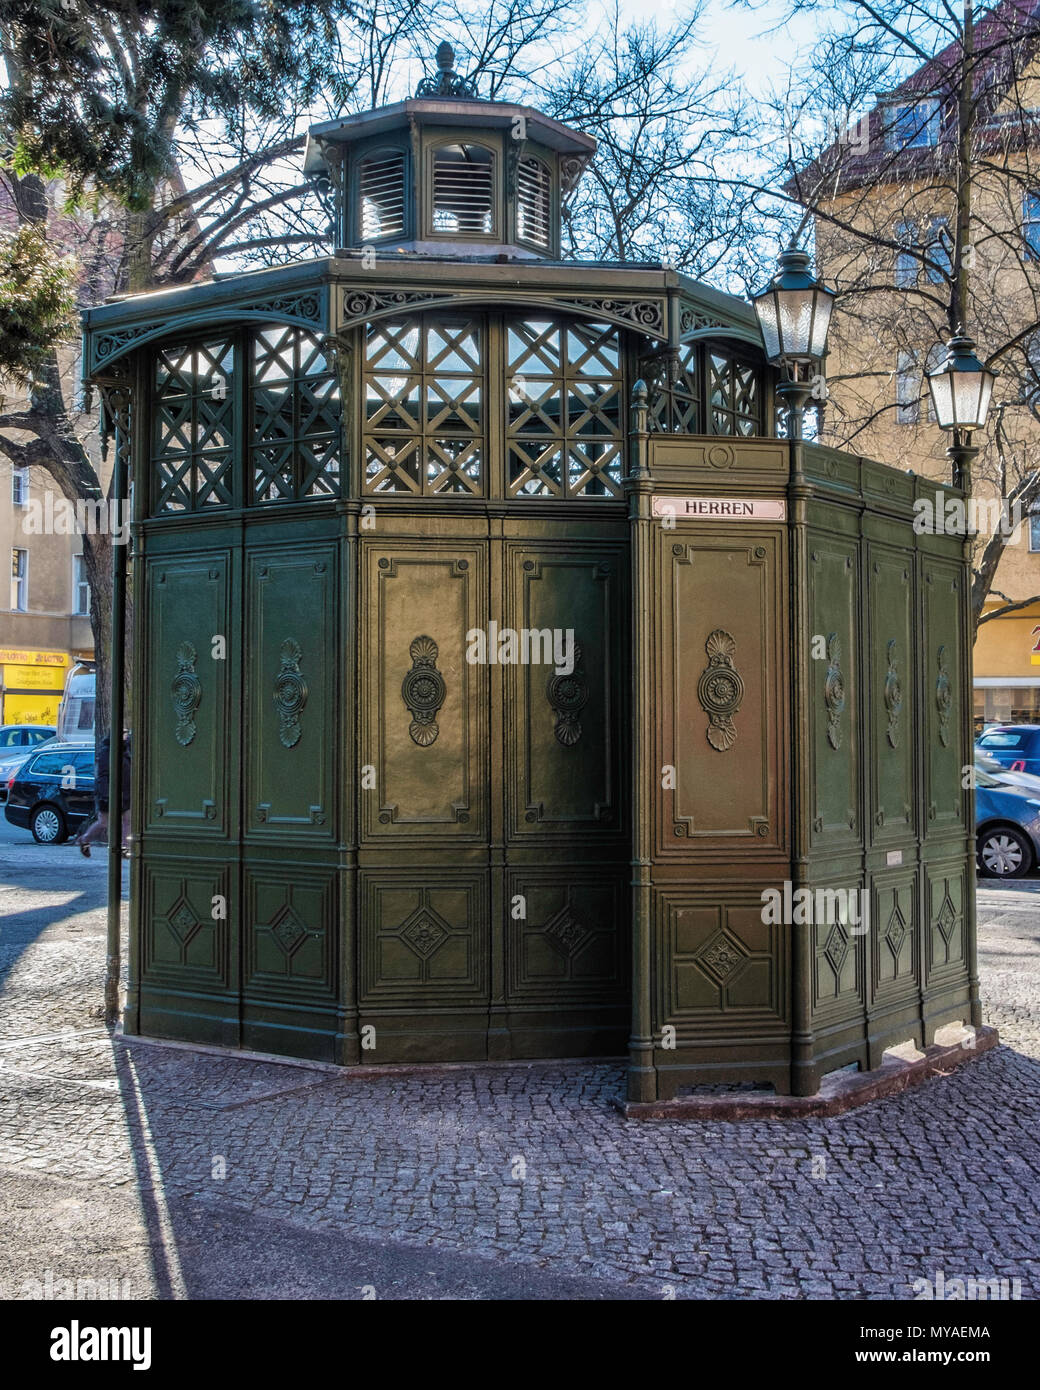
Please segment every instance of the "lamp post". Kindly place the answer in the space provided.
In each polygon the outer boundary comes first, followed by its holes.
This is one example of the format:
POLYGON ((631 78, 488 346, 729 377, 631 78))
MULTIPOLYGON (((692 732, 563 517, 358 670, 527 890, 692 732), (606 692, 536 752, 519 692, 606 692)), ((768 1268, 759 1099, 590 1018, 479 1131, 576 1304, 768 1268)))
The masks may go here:
POLYGON ((835 293, 818 282, 811 273, 809 253, 790 247, 780 255, 776 273, 768 285, 752 297, 769 360, 785 372, 776 392, 787 407, 790 437, 796 440, 802 438, 804 408, 812 393, 809 373, 820 364, 826 349, 826 341, 835 293))
POLYGON ((948 341, 946 360, 928 375, 928 385, 934 413, 940 428, 952 434, 952 441, 946 452, 952 463, 952 479, 954 486, 970 495, 972 488, 971 464, 978 452, 971 442, 973 432, 984 428, 997 373, 983 364, 975 354, 975 344, 971 338, 958 333, 948 341))

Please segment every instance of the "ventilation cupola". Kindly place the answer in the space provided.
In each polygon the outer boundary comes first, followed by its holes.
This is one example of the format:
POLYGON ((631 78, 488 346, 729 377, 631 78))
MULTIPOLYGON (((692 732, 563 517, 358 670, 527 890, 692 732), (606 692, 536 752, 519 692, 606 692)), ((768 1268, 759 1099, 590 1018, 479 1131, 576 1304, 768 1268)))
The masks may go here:
POLYGON ((423 79, 412 99, 312 127, 307 142, 305 172, 327 180, 333 194, 338 247, 454 258, 495 257, 557 259, 560 254, 561 204, 576 184, 596 148, 594 140, 529 107, 480 98, 475 83, 457 73, 452 45, 442 42, 437 51, 437 75, 423 79))

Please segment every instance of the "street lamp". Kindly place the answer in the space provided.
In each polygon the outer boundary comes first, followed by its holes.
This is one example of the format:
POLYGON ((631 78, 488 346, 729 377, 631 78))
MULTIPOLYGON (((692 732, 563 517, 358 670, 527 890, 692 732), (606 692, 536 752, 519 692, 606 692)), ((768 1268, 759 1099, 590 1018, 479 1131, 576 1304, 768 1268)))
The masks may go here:
POLYGON ((809 253, 791 247, 781 253, 776 274, 767 286, 752 297, 769 360, 783 369, 786 375, 777 388, 777 393, 787 406, 791 439, 801 439, 804 408, 813 391, 807 375, 812 368, 817 368, 825 352, 827 335, 835 293, 818 282, 811 274, 809 253))
POLYGON ((997 373, 983 364, 975 354, 975 344, 971 338, 958 334, 949 339, 946 360, 928 375, 928 385, 934 413, 940 428, 952 433, 952 442, 946 452, 952 463, 953 485, 967 493, 972 492, 971 464, 979 449, 971 445, 972 432, 984 428, 997 373))

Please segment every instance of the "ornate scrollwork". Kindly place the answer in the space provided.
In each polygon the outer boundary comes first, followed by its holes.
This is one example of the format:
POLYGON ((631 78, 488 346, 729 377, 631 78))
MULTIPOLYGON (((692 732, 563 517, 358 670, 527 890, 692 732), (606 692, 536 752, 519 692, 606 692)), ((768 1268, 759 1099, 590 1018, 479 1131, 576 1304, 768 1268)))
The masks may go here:
POLYGON ((437 644, 430 636, 418 636, 411 642, 409 651, 413 664, 402 684, 402 698, 412 717, 408 732, 414 742, 423 747, 431 745, 438 737, 439 727, 435 718, 446 698, 446 686, 442 674, 434 667, 439 651, 437 644))
POLYGON ((283 642, 280 651, 280 669, 275 679, 273 697, 280 719, 279 735, 280 741, 285 748, 292 748, 299 742, 302 732, 299 720, 308 698, 308 688, 299 671, 302 652, 298 643, 290 638, 283 642))
POLYGON ((716 316, 710 315, 686 303, 680 310, 680 338, 704 329, 722 329, 729 327, 716 316))
POLYGON ((174 736, 182 746, 190 745, 196 734, 195 718, 202 696, 201 682, 195 672, 196 650, 189 642, 183 642, 177 652, 178 671, 171 684, 171 691, 177 722, 174 736))
POLYGON ((841 646, 840 639, 837 634, 831 633, 827 639, 827 650, 828 666, 825 679, 824 692, 824 699, 828 714, 828 724, 827 737, 832 748, 836 750, 841 747, 842 733, 840 720, 846 704, 844 677, 840 668, 841 646))
POLYGON ((564 746, 572 746, 578 742, 583 732, 579 717, 589 698, 588 682, 583 667, 582 648, 575 643, 573 671, 569 674, 553 673, 549 676, 546 687, 546 697, 556 717, 554 730, 557 741, 564 746))
POLYGON ((901 684, 898 674, 895 656, 896 640, 892 638, 887 645, 888 668, 885 676, 884 691, 884 700, 888 713, 887 740, 892 748, 897 748, 901 731, 899 727, 903 701, 901 684))
POLYGON ((322 324, 323 318, 321 296, 315 292, 305 292, 297 295, 279 297, 246 305, 250 313, 266 313, 286 316, 312 324, 322 324))
POLYGON ((138 326, 94 335, 92 341, 92 367, 96 369, 104 365, 109 359, 120 355, 137 340, 149 332, 149 326, 138 326))
POLYGON ((664 314, 662 301, 654 299, 628 300, 609 298, 596 299, 576 298, 571 301, 574 306, 604 314, 612 318, 621 320, 637 328, 653 333, 664 334, 664 314))
POLYGON ((412 306, 443 298, 445 295, 434 292, 410 292, 386 290, 369 291, 351 290, 347 289, 344 298, 344 312, 347 319, 352 321, 366 319, 379 312, 389 309, 412 306))
POLYGON ((950 736, 950 724, 953 702, 952 686, 947 666, 947 655, 945 645, 940 645, 937 654, 938 673, 937 677, 935 698, 939 721, 938 731, 941 743, 945 747, 949 746, 950 736))
POLYGON ((744 682, 732 663, 736 645, 735 639, 724 630, 716 629, 706 638, 705 649, 710 661, 698 680, 697 697, 710 721, 706 736, 710 745, 720 752, 728 750, 736 740, 737 734, 731 719, 738 712, 745 693, 744 682))

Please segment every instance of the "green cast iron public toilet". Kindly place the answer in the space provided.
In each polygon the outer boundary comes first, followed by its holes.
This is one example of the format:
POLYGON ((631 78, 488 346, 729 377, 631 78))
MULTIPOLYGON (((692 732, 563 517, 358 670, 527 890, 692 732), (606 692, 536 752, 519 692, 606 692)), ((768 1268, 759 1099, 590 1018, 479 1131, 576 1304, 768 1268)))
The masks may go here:
POLYGON ((415 99, 315 127, 304 160, 335 211, 336 255, 112 303, 86 313, 86 370, 102 391, 133 478, 133 838, 128 1032, 354 1064, 615 1055, 629 1049, 632 1100, 666 1099, 702 1083, 756 1083, 807 1096, 837 1067, 876 1068, 886 1048, 956 1020, 979 1024, 974 935, 972 802, 960 772, 971 759, 965 537, 915 533, 912 504, 942 487, 851 454, 776 438, 774 384, 751 306, 659 265, 561 262, 561 210, 595 150, 593 140, 527 108, 478 99, 442 50, 440 74, 415 99), (827 888, 868 910, 805 923, 762 903, 827 888), (564 662, 542 660, 541 633, 573 644, 564 662), (495 660, 511 631, 530 661, 495 660))

